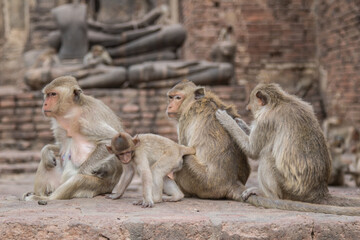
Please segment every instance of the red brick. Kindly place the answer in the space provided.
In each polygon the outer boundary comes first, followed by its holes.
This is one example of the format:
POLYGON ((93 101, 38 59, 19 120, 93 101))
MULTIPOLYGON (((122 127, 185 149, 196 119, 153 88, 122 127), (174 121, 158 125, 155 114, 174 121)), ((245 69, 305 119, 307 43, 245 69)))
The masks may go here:
POLYGON ((0 107, 2 108, 15 107, 15 105, 16 105, 14 100, 13 100, 7 99, 9 100, 1 100, 0 103, 0 107))
POLYGON ((132 104, 126 104, 123 108, 122 110, 126 113, 134 113, 139 111, 140 109, 138 105, 132 104))

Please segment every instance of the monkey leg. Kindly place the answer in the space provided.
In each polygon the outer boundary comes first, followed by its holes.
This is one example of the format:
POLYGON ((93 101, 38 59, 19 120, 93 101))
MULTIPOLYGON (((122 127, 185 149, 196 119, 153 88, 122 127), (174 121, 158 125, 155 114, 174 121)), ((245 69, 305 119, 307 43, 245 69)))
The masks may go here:
POLYGON ((114 188, 113 191, 114 193, 106 195, 106 198, 111 199, 119 199, 123 194, 132 180, 134 175, 135 171, 133 164, 129 164, 127 165, 123 165, 123 172, 118 183, 114 188))
POLYGON ((153 198, 155 203, 160 202, 162 202, 162 195, 164 186, 164 182, 163 181, 164 177, 178 167, 182 162, 182 156, 174 156, 174 152, 163 156, 154 163, 151 167, 151 169, 153 181, 152 190, 153 188, 153 198))
POLYGON ((180 189, 177 185, 174 180, 170 179, 167 175, 163 178, 164 182, 164 193, 168 195, 169 196, 163 196, 162 199, 165 202, 172 202, 179 201, 184 198, 184 195, 180 189))
POLYGON ((25 197, 25 201, 34 200, 56 200, 61 199, 82 198, 91 198, 97 195, 105 193, 110 192, 109 188, 109 184, 108 182, 94 176, 79 174, 77 174, 71 177, 56 189, 49 197, 32 195, 32 196, 25 197))
POLYGON ((268 197, 274 199, 281 199, 283 198, 282 193, 282 191, 278 183, 278 181, 275 175, 274 171, 276 171, 271 165, 274 161, 274 159, 269 159, 263 158, 265 159, 260 159, 259 163, 258 172, 258 176, 259 188, 253 187, 248 189, 243 192, 242 197, 245 202, 251 195, 260 195, 268 197))
POLYGON ((146 156, 142 155, 138 155, 136 160, 137 162, 137 166, 138 170, 140 173, 142 182, 143 194, 143 200, 138 201, 133 203, 135 205, 143 205, 141 206, 145 208, 148 207, 153 207, 154 204, 152 190, 152 182, 153 184, 152 174, 150 169, 148 160, 147 160, 146 156))

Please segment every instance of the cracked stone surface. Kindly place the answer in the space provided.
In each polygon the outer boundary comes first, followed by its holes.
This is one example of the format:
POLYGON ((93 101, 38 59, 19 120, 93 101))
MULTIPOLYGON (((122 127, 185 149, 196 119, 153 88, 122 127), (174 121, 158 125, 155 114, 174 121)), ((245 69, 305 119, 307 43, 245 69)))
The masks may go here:
MULTIPOLYGON (((40 205, 36 202, 26 202, 18 200, 23 193, 32 190, 33 174, 20 174, 16 175, 4 175, 0 177, 0 239, 359 239, 360 233, 360 217, 341 216, 312 213, 307 213, 257 208, 244 203, 225 200, 207 200, 188 198, 176 203, 164 203, 156 204, 154 208, 146 209, 131 204, 141 197, 140 179, 135 179, 122 198, 118 200, 108 200, 103 196, 99 196, 92 199, 80 199, 49 201, 47 205, 40 205)), ((360 189, 353 186, 348 187, 331 188, 331 193, 340 195, 360 198, 360 189)), ((253 173, 247 185, 251 186, 256 185, 256 174, 253 173)))

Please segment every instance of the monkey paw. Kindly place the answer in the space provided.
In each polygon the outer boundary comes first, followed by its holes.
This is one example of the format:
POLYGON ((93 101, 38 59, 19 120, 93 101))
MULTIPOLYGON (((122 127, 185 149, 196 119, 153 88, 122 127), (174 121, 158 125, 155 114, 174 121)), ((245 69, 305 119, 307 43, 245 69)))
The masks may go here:
POLYGON ((259 191, 257 187, 253 187, 249 188, 244 191, 243 192, 241 196, 243 200, 244 201, 245 201, 252 195, 259 195, 259 191))
POLYGON ((220 123, 224 126, 225 124, 226 126, 228 122, 234 121, 232 117, 228 115, 229 114, 225 111, 227 110, 222 110, 218 109, 216 112, 216 117, 220 123))
POLYGON ((154 205, 153 201, 139 200, 141 201, 137 201, 132 204, 135 205, 141 205, 143 209, 144 208, 152 208, 154 205))
POLYGON ((104 197, 108 199, 114 199, 112 200, 119 199, 121 196, 121 194, 113 193, 112 194, 108 194, 104 197))

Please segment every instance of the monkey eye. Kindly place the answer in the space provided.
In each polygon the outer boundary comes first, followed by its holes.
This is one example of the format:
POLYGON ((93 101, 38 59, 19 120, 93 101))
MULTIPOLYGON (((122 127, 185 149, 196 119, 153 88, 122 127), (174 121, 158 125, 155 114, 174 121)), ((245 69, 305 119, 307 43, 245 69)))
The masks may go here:
POLYGON ((176 100, 181 100, 181 96, 177 95, 174 97, 176 100))
POLYGON ((49 97, 53 97, 57 95, 57 93, 55 92, 49 92, 51 93, 47 93, 46 96, 49 97))

